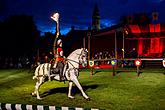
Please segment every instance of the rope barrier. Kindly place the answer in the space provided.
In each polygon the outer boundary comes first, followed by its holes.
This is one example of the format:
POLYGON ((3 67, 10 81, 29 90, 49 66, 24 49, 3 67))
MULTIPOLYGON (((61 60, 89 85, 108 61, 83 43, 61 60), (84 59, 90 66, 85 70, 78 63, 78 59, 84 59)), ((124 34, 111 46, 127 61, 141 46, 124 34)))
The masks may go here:
POLYGON ((33 105, 19 104, 12 104, 4 103, 0 103, 0 110, 98 110, 100 109, 89 108, 85 108, 71 107, 63 107, 55 106, 41 105, 33 105))

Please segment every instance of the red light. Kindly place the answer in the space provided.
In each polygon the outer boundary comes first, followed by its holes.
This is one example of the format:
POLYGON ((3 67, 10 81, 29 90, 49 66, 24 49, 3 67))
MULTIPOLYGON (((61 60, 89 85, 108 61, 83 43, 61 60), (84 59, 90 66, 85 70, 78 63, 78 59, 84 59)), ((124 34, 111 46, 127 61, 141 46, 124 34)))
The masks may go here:
POLYGON ((162 61, 164 68, 165 66, 165 60, 162 61))
POLYGON ((141 66, 141 60, 135 60, 135 65, 137 66, 141 66))

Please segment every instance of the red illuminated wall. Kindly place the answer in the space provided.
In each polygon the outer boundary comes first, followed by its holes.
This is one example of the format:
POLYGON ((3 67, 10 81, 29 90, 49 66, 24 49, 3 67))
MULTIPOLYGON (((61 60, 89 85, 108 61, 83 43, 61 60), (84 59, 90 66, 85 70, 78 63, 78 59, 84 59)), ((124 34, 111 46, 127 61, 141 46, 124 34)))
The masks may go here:
POLYGON ((161 36, 161 33, 165 32, 162 30, 164 29, 165 31, 164 25, 160 24, 150 24, 146 25, 129 25, 128 28, 129 32, 132 33, 133 36, 129 39, 133 38, 131 39, 135 39, 139 42, 138 43, 136 47, 137 47, 137 52, 139 56, 146 56, 146 57, 148 56, 159 57, 161 56, 164 51, 165 53, 165 36, 161 36))
POLYGON ((145 57, 150 56, 157 57, 161 57, 163 52, 165 52, 165 45, 164 47, 165 42, 165 38, 151 38, 149 39, 137 39, 138 43, 137 47, 138 49, 137 53, 138 53, 139 56, 147 56, 145 57))
POLYGON ((164 44, 163 40, 164 42, 164 39, 160 39, 160 52, 161 54, 164 50, 163 51, 164 47, 163 44, 164 44))
POLYGON ((160 45, 160 38, 151 38, 150 48, 150 52, 151 54, 154 53, 160 53, 160 47, 159 49, 160 45))
POLYGON ((139 41, 138 39, 138 55, 142 55, 143 49, 143 42, 141 38, 139 41))
POLYGON ((160 24, 149 24, 151 34, 152 33, 157 32, 161 32, 160 28, 160 24))

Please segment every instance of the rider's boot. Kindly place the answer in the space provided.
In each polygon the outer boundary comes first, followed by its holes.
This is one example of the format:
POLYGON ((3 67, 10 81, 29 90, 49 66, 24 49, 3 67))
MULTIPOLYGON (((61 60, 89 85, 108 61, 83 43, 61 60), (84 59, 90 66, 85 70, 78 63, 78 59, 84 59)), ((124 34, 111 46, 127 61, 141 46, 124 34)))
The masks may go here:
POLYGON ((63 81, 65 81, 65 79, 63 75, 63 72, 60 72, 59 77, 60 75, 60 82, 63 81))
POLYGON ((49 78, 48 76, 49 81, 51 81, 53 76, 54 76, 54 70, 57 66, 57 62, 54 63, 54 65, 53 63, 51 68, 49 78))
POLYGON ((60 81, 65 81, 65 79, 63 75, 61 73, 60 75, 60 81))
POLYGON ((57 66, 57 62, 55 62, 52 68, 56 68, 57 66))
POLYGON ((66 77, 64 77, 65 75, 66 70, 67 66, 65 64, 63 70, 61 77, 62 75, 62 79, 66 80, 66 77))

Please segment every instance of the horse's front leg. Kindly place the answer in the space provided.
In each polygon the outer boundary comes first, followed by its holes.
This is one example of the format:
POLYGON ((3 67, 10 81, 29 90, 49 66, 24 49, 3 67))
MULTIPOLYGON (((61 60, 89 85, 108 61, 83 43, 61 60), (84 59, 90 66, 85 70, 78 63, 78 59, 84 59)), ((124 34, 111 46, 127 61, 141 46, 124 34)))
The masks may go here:
POLYGON ((68 97, 72 99, 74 98, 71 94, 73 82, 71 81, 70 80, 69 84, 68 97))
POLYGON ((77 77, 74 77, 72 80, 79 89, 81 92, 83 96, 86 100, 90 100, 90 99, 85 93, 83 90, 83 89, 78 80, 77 77))

